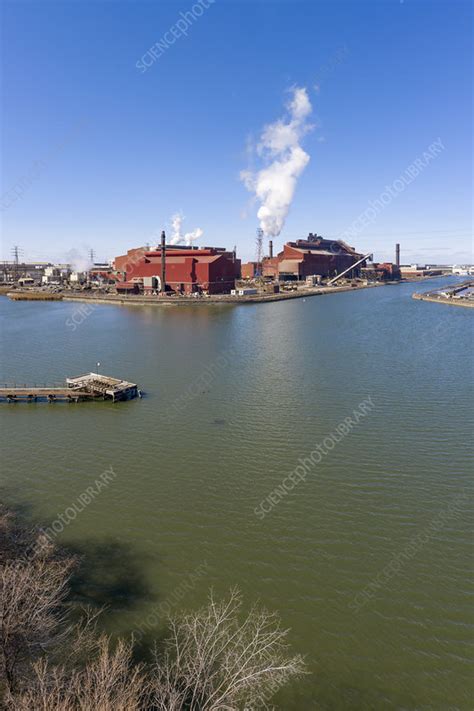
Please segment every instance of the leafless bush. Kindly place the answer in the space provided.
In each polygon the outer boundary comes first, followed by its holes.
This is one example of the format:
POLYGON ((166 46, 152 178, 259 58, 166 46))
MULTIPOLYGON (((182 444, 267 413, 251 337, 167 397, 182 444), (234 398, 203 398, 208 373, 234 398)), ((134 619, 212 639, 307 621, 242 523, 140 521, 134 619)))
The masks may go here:
POLYGON ((9 560, 0 567, 0 653, 3 675, 9 689, 13 691, 17 685, 19 672, 24 664, 38 653, 46 651, 54 641, 60 627, 65 622, 65 610, 63 605, 72 566, 72 560, 54 560, 41 558, 31 562, 9 560))
POLYGON ((67 558, 35 529, 24 529, 0 507, 0 692, 4 693, 3 707, 12 711, 223 711, 268 709, 268 703, 281 686, 304 672, 304 665, 300 656, 288 656, 287 630, 282 629, 276 616, 256 607, 242 620, 240 595, 234 590, 225 601, 216 601, 212 595, 207 606, 198 611, 170 621, 170 636, 161 648, 162 654, 155 648, 155 660, 151 668, 133 662, 133 643, 120 640, 114 644, 108 636, 97 634, 96 624, 98 613, 82 610, 77 624, 71 624, 66 598, 75 559, 67 558))
POLYGON ((207 606, 178 620, 171 620, 171 636, 166 645, 165 653, 161 658, 156 654, 153 684, 154 690, 154 702, 160 711, 221 711, 249 707, 261 709, 268 708, 268 701, 279 686, 304 672, 304 665, 301 656, 288 657, 287 631, 281 628, 278 618, 272 613, 254 607, 243 621, 238 621, 241 602, 239 594, 233 590, 228 599, 217 603, 212 594, 207 606))
POLYGON ((103 634, 97 641, 97 656, 82 669, 69 671, 65 666, 49 666, 45 660, 38 661, 33 668, 33 678, 24 692, 9 698, 9 708, 13 711, 77 711, 135 711, 147 708, 147 693, 148 685, 141 666, 132 663, 132 645, 120 640, 114 649, 109 638, 103 634))

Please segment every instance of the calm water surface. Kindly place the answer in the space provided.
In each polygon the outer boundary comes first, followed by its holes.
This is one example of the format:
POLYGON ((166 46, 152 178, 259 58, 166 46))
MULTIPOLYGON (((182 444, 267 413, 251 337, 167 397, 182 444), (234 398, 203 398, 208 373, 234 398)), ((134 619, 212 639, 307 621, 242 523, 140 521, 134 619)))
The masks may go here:
POLYGON ((0 405, 3 435, 2 497, 41 523, 50 524, 110 465, 118 476, 59 536, 86 555, 85 571, 77 590, 87 599, 111 604, 105 620, 110 631, 131 632, 163 602, 177 610, 203 604, 211 586, 221 595, 237 584, 249 605, 257 600, 280 613, 284 625, 291 628, 291 647, 305 655, 312 674, 278 696, 280 708, 338 710, 361 709, 469 709, 473 708, 472 659, 473 638, 472 533, 472 311, 412 300, 411 293, 446 283, 442 280, 271 304, 162 310, 151 307, 97 306, 74 331, 67 319, 79 320, 77 303, 16 303, 0 298, 3 326, 2 379, 7 382, 50 382, 91 370, 101 361, 101 371, 137 382, 147 397, 129 403, 0 405), (323 460, 314 471, 262 520, 253 511, 290 471, 370 394, 376 407, 323 460), (414 536, 428 532, 423 545, 359 608, 354 600, 408 545, 414 536), (187 587, 192 573, 205 563, 207 572, 187 587), (172 404, 187 393, 186 406, 177 411, 172 404), (449 507, 460 493, 465 497, 454 513, 449 507), (232 353, 227 365, 217 357, 232 353))

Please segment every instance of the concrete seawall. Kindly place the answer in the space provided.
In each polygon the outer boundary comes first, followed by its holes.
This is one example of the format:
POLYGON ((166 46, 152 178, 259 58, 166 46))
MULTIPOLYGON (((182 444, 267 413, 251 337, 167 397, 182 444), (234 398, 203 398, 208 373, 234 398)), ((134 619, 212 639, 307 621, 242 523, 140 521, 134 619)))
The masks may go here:
POLYGON ((293 292, 273 294, 262 294, 245 297, 236 297, 228 295, 198 298, 182 297, 157 298, 138 295, 122 296, 118 295, 74 294, 66 292, 49 296, 40 292, 10 292, 6 295, 13 300, 52 300, 75 301, 90 303, 121 305, 148 305, 167 308, 172 307, 218 305, 233 305, 263 303, 326 295, 377 287, 386 285, 383 283, 368 285, 332 287, 320 287, 293 292))
POLYGON ((460 299, 448 298, 440 296, 436 296, 430 293, 424 294, 420 293, 416 293, 412 295, 413 299, 431 302, 444 304, 454 306, 468 308, 474 308, 474 302, 470 302, 466 300, 460 299))

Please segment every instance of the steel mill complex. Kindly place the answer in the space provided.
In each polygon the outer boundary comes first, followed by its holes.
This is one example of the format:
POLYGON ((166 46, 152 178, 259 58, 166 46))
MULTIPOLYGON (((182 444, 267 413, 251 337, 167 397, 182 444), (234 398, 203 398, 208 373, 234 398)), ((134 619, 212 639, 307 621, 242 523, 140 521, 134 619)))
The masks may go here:
POLYGON ((257 260, 242 264, 235 250, 212 246, 197 247, 192 243, 191 234, 184 235, 185 244, 176 243, 174 236, 167 245, 164 230, 158 244, 134 248, 108 262, 94 263, 92 250, 81 266, 72 264, 20 264, 19 260, 3 264, 3 273, 0 267, 0 289, 12 289, 10 297, 18 300, 29 298, 43 299, 76 296, 83 292, 105 297, 134 295, 151 296, 219 296, 238 297, 259 294, 267 297, 280 291, 291 291, 300 288, 342 286, 344 277, 353 286, 440 274, 445 268, 424 267, 400 265, 400 244, 395 245, 396 262, 374 263, 372 254, 362 254, 343 240, 327 239, 311 232, 306 238, 287 241, 276 255, 273 251, 273 240, 269 240, 268 249, 264 251, 263 236, 258 230, 257 260))
POLYGON ((154 249, 138 248, 129 250, 126 255, 116 257, 114 263, 117 292, 151 294, 163 291, 187 294, 202 292, 210 294, 230 293, 235 287, 236 280, 242 278, 254 278, 259 272, 261 276, 279 281, 302 280, 311 275, 319 275, 323 277, 333 277, 360 261, 363 256, 341 240, 329 240, 310 233, 308 238, 286 243, 278 255, 273 257, 273 243, 269 243, 269 256, 264 257, 261 263, 252 262, 242 265, 235 252, 216 247, 199 248, 192 246, 166 245, 163 232, 160 246, 154 249))

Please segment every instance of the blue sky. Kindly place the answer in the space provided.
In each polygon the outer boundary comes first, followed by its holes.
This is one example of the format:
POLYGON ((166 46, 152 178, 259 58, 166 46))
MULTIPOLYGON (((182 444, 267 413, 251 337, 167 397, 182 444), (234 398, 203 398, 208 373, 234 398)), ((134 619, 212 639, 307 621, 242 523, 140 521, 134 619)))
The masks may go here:
POLYGON ((458 0, 293 1, 206 0, 185 34, 169 35, 182 15, 192 9, 194 1, 165 2, 7 1, 3 3, 2 243, 4 259, 15 244, 20 245, 26 259, 65 259, 69 252, 94 249, 98 260, 106 259, 153 240, 179 210, 185 215, 185 229, 203 228, 202 243, 237 248, 242 259, 254 258, 258 207, 239 178, 240 171, 259 167, 259 157, 248 148, 257 143, 263 127, 283 116, 293 87, 305 87, 312 106, 312 129, 301 140, 311 159, 299 179, 282 233, 274 239, 275 248, 310 231, 336 238, 439 137, 444 149, 351 240, 356 248, 374 252, 376 260, 393 259, 395 241, 402 242, 402 262, 471 262, 472 257, 472 144, 471 3, 458 0), (151 61, 147 51, 166 36, 172 42, 151 61), (150 67, 137 66, 145 55, 150 67))

